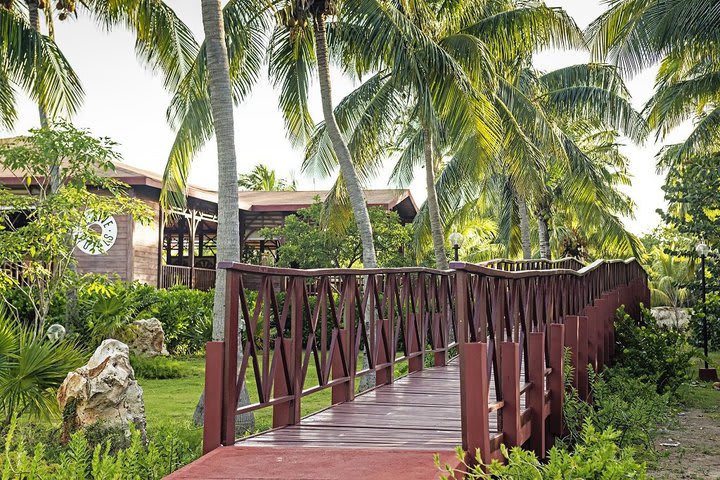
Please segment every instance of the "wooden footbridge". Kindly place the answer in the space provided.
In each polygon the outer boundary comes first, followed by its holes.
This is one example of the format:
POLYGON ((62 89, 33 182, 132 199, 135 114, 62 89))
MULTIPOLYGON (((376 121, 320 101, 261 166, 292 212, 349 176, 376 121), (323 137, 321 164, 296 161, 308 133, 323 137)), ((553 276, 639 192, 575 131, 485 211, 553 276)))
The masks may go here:
POLYGON ((588 398, 588 364, 598 370, 611 361, 614 345, 613 313, 621 304, 637 319, 641 304, 650 302, 646 274, 636 260, 597 261, 586 266, 574 259, 520 261, 497 260, 479 264, 453 263, 448 271, 421 268, 292 270, 239 264, 219 265, 227 271, 225 341, 207 344, 204 456, 173 474, 171 478, 306 479, 418 479, 439 477, 432 457, 437 453, 441 463, 461 467, 453 450, 460 445, 471 462, 477 451, 483 463, 501 457, 500 445, 524 445, 543 457, 563 428, 562 410, 564 386, 563 360, 565 347, 571 348, 573 382, 582 397, 588 398), (237 440, 235 416, 263 408, 272 408, 272 430, 237 440), (319 412, 301 418, 302 399, 326 389, 331 390, 331 405, 319 412), (239 392, 246 380, 256 394, 249 405, 238 406, 239 392), (408 374, 398 378, 395 372, 406 366, 408 374))

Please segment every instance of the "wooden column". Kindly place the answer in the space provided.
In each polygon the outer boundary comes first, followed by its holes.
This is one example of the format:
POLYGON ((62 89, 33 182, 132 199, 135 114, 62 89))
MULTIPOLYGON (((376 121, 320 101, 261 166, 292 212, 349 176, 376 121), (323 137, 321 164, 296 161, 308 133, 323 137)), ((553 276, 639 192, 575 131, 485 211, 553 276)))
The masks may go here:
POLYGON ((520 416, 521 412, 520 403, 520 347, 518 343, 512 342, 503 342, 501 345, 501 364, 502 392, 504 405, 501 410, 502 420, 502 429, 504 438, 503 443, 510 448, 521 444, 521 420, 520 416))
POLYGON ((578 335, 579 325, 579 316, 565 316, 565 346, 570 349, 572 370, 572 386, 578 390, 578 373, 580 360, 579 351, 578 335))
POLYGON ((545 384, 545 334, 542 332, 533 332, 529 334, 528 342, 529 368, 529 379, 532 385, 526 396, 527 407, 531 409, 531 433, 529 442, 529 446, 535 453, 541 459, 545 457, 546 449, 546 433, 545 384))
POLYGON ((239 298, 240 284, 240 273, 228 269, 226 283, 225 306, 224 344, 223 393, 222 409, 223 413, 222 436, 222 443, 227 446, 235 444, 235 416, 238 395, 237 386, 238 367, 237 363, 238 341, 239 298))
POLYGON ((158 215, 159 223, 158 248, 157 271, 157 287, 160 288, 162 287, 161 279, 162 277, 163 263, 164 239, 165 216, 162 207, 159 207, 158 215))
POLYGON ((195 214, 195 210, 191 210, 191 216, 189 226, 189 249, 190 283, 189 287, 194 289, 195 269, 195 235, 196 227, 195 214))
POLYGON ((565 389, 564 384, 564 349, 565 325, 559 324, 549 324, 549 366, 551 369, 548 379, 548 387, 550 391, 550 398, 551 406, 548 429, 548 439, 546 447, 551 447, 553 442, 552 435, 561 436, 563 432, 563 414, 564 393, 565 389))
POLYGON ((588 400, 589 396, 589 386, 588 369, 587 367, 589 362, 588 343, 588 318, 583 316, 578 317, 578 364, 577 368, 578 390, 581 399, 588 400))
POLYGON ((483 464, 491 461, 488 402, 489 398, 488 359, 487 361, 488 346, 485 342, 469 343, 462 341, 459 345, 460 370, 461 417, 462 439, 462 447, 466 454, 466 461, 470 464, 475 464, 475 452, 479 451, 483 464))
POLYGON ((208 453, 221 445, 221 435, 223 415, 222 416, 223 398, 223 366, 224 342, 207 342, 206 347, 206 363, 205 374, 203 424, 203 454, 208 453))

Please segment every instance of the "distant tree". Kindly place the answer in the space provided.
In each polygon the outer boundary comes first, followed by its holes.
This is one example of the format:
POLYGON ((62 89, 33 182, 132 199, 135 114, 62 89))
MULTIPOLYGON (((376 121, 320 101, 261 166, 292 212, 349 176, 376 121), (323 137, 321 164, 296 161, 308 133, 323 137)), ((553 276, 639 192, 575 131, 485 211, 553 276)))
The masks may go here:
POLYGON ((282 178, 278 178, 276 171, 263 164, 257 164, 250 173, 239 175, 238 184, 240 188, 253 191, 295 191, 297 188, 295 180, 288 181, 282 178))
POLYGON ((31 130, 31 135, 0 148, 0 165, 16 173, 28 190, 21 194, 0 188, 0 254, 4 268, 0 270, 0 295, 5 300, 4 289, 10 286, 20 291, 31 304, 35 314, 34 329, 42 334, 52 299, 69 284, 70 276, 66 273, 77 262, 73 254, 78 244, 82 242, 90 249, 98 248, 103 241, 101 234, 93 229, 91 223, 115 215, 128 214, 142 222, 150 221, 150 211, 143 201, 129 197, 124 190, 124 185, 101 174, 114 169, 113 162, 119 156, 113 151, 114 143, 106 138, 96 138, 65 123, 59 123, 50 128, 31 130), (50 174, 53 170, 60 173, 60 188, 55 191, 50 174), (92 188, 102 188, 109 195, 93 193, 92 188), (22 281, 18 281, 11 271, 20 271, 22 281))
MULTIPOLYGON (((295 266, 301 268, 341 268, 360 267, 362 260, 362 243, 357 228, 347 212, 340 213, 344 218, 340 221, 335 220, 334 225, 343 225, 343 228, 326 228, 324 224, 323 204, 318 197, 313 205, 287 217, 283 226, 261 230, 260 234, 267 239, 277 239, 281 242, 278 251, 278 266, 295 266)), ((377 248, 379 265, 385 267, 397 267, 409 265, 411 256, 406 253, 411 239, 410 226, 402 225, 397 214, 378 207, 370 207, 369 212, 374 235, 374 241, 377 248)))

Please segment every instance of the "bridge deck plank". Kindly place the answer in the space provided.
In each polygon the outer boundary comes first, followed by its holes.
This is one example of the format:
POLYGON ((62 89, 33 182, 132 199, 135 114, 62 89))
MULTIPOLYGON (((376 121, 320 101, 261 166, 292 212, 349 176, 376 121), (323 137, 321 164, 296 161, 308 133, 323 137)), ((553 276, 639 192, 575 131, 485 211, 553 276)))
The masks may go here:
MULTIPOLYGON (((271 446, 361 448, 393 449, 444 450, 452 449, 461 444, 459 365, 452 361, 447 367, 430 368, 402 377, 394 382, 358 396, 351 402, 336 405, 305 418, 297 425, 273 430, 237 441, 236 446, 271 446)), ((497 414, 492 412, 490 419, 491 431, 497 431, 497 414)), ((492 387, 489 402, 496 401, 492 387)))

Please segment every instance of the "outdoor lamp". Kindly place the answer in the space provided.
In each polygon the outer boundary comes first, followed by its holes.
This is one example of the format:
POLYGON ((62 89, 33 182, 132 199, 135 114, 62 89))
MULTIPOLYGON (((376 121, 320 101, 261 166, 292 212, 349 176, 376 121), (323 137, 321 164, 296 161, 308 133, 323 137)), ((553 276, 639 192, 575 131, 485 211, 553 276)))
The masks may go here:
POLYGON ((65 328, 59 324, 52 324, 48 329, 46 334, 48 339, 53 342, 62 340, 65 336, 66 332, 65 328))
POLYGON ((717 381, 717 370, 708 366, 708 328, 707 319, 706 296, 706 286, 705 263, 707 255, 710 253, 710 247, 702 240, 700 240, 695 249, 701 260, 701 290, 702 300, 703 322, 703 347, 705 359, 704 360, 704 368, 700 369, 699 376, 701 380, 708 381, 717 381))
POLYGON ((456 262, 459 261, 459 250, 461 245, 463 241, 463 235, 458 232, 454 232, 449 235, 449 240, 451 244, 454 251, 454 259, 456 262))

